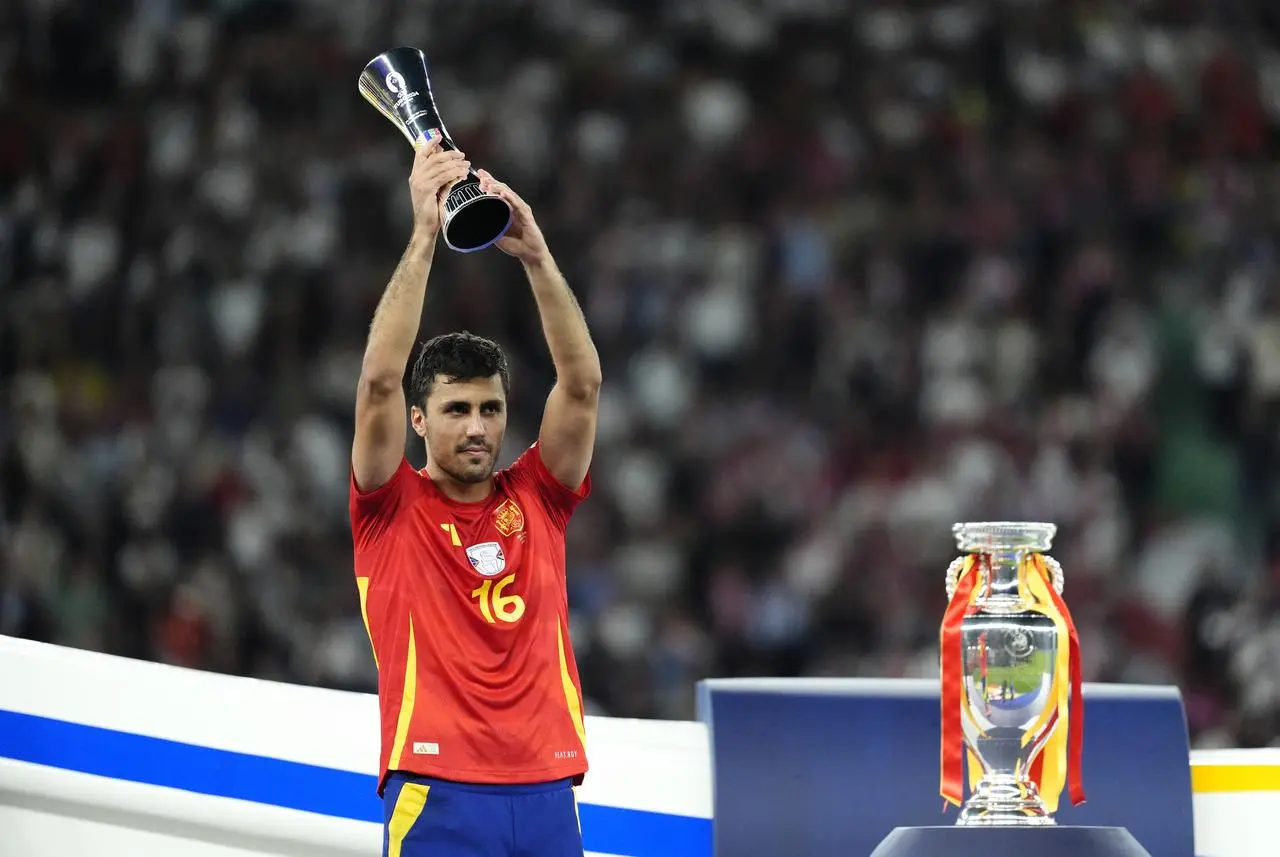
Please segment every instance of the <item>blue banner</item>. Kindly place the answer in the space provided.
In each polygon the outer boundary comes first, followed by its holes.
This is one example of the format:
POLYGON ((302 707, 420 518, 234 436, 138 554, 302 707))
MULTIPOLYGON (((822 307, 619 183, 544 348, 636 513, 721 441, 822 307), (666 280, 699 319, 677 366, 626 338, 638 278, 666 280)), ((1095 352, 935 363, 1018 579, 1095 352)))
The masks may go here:
MULTIPOLYGON (((729 679, 700 683, 697 715, 709 727, 713 762, 714 804, 714 852, 717 857, 817 857, 869 855, 894 828, 954 824, 957 811, 950 807, 944 816, 939 789, 940 702, 938 681, 857 679, 729 679)), ((1062 824, 1126 827, 1144 848, 1157 857, 1194 857, 1189 750, 1184 710, 1177 688, 1086 684, 1083 780, 1088 802, 1073 808, 1064 792, 1056 820, 1062 824)))

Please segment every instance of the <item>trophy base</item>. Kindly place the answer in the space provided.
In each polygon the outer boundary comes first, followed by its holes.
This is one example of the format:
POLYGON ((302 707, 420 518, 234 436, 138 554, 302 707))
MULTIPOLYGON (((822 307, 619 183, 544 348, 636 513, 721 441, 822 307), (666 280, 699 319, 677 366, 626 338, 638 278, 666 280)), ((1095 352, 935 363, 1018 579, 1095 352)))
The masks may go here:
POLYGON ((1030 828, 1010 827, 970 828, 952 826, 895 828, 872 853, 870 857, 990 857, 994 854, 1012 854, 1031 853, 1039 857, 1152 857, 1126 828, 1055 825, 1051 827, 1030 828))
POLYGON ((1056 824, 1053 818, 1046 814, 1037 814, 1033 811, 1023 812, 995 809, 965 809, 955 824, 959 827, 1050 827, 1056 824))
POLYGON ((1056 822, 1046 808, 1033 782, 1021 782, 1014 778, 1005 776, 983 777, 976 786, 973 793, 962 807, 956 825, 964 827, 993 827, 997 826, 1036 827, 1053 826, 1056 822))
POLYGON ((489 247, 505 235, 513 219, 513 213, 506 201, 499 197, 482 192, 476 182, 464 182, 455 187, 447 196, 444 204, 445 214, 442 231, 446 246, 455 251, 465 253, 475 252, 489 247))

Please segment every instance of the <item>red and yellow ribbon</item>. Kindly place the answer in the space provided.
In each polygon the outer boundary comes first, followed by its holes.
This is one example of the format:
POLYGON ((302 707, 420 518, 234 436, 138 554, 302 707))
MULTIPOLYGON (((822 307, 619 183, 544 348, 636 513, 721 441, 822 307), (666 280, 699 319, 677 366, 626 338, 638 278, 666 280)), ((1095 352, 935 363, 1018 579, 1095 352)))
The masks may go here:
POLYGON ((940 632, 941 642, 941 772, 940 793, 944 800, 958 806, 963 799, 964 789, 963 779, 965 747, 962 726, 961 713, 964 702, 964 671, 961 630, 962 623, 979 591, 976 585, 979 576, 972 572, 981 560, 989 564, 989 558, 972 553, 965 560, 946 610, 940 632))
POLYGON ((1065 634, 1070 644, 1058 647, 1058 667, 1055 671, 1056 710, 1058 722, 1051 725, 1052 733, 1037 761, 1041 776, 1036 781, 1049 812, 1056 811, 1060 794, 1065 783, 1072 805, 1078 805, 1086 800, 1082 782, 1082 763, 1084 708, 1082 698, 1082 677, 1078 633, 1066 603, 1053 587, 1051 574, 1043 556, 1034 553, 1027 559, 1032 565, 1026 576, 1033 593, 1059 629, 1059 640, 1065 634), (1069 676, 1069 686, 1063 679, 1069 676))
MULTIPOLYGON (((1063 786, 1067 785, 1073 805, 1086 800, 1081 780, 1082 764, 1083 711, 1078 634, 1066 604, 1053 587, 1048 565, 1040 554, 1030 554, 1019 571, 1019 591, 1030 608, 1052 619, 1060 639, 1067 638, 1068 644, 1057 649, 1053 683, 1050 690, 1053 705, 1047 706, 1036 726, 1024 740, 1040 733, 1044 742, 1028 773, 1050 813, 1056 811, 1063 786)), ((978 761, 965 746, 961 716, 966 703, 961 625, 980 595, 981 570, 990 575, 990 556, 975 553, 966 557, 941 625, 941 762, 940 793, 946 802, 960 806, 964 795, 964 766, 968 755, 970 788, 980 777, 978 761)))

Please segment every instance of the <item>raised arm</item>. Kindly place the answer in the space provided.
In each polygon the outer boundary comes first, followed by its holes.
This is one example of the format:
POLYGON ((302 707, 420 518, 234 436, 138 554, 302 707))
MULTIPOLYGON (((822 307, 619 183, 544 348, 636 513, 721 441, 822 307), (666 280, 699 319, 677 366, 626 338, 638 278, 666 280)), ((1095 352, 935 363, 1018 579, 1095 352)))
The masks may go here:
POLYGON ((482 189, 502 196, 512 207, 514 216, 511 228, 496 246, 522 261, 538 308, 544 333, 556 372, 556 382, 547 400, 538 440, 540 455, 552 475, 570 489, 577 490, 587 475, 594 450, 602 372, 599 358, 583 314, 573 293, 558 269, 528 205, 507 186, 481 170, 479 174, 482 189))
POLYGON ((466 175, 467 164, 461 152, 440 150, 438 139, 417 151, 409 181, 415 226, 408 245, 376 309, 366 345, 356 396, 352 468, 358 489, 368 492, 388 482, 403 459, 406 439, 406 406, 403 390, 403 374, 417 337, 430 269, 440 225, 439 200, 448 187, 466 175))

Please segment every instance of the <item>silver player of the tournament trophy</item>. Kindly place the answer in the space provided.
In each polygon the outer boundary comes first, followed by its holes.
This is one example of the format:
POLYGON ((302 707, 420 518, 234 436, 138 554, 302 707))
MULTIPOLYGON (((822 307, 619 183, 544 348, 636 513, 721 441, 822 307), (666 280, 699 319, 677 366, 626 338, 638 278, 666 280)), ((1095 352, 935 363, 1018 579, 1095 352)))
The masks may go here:
MULTIPOLYGON (((431 89, 425 56, 421 50, 411 47, 397 47, 378 55, 366 65, 358 80, 359 93, 397 128, 415 148, 426 145, 434 128, 440 135, 442 147, 447 150, 457 150, 440 117, 431 89)), ((443 203, 442 231, 447 247, 465 253, 486 249, 504 235, 512 222, 512 211, 504 199, 481 191, 475 171, 469 171, 469 176, 450 188, 443 203)))
POLYGON ((1083 707, 1081 703, 1078 641, 1070 615, 1062 599, 1063 573, 1059 563, 1044 554, 1051 546, 1057 527, 1045 522, 958 523, 952 528, 962 555, 949 565, 946 582, 948 606, 941 630, 942 703, 941 794, 947 802, 961 807, 958 826, 1052 826, 1060 792, 1067 783, 1073 804, 1085 799, 1079 780, 1083 707), (966 784, 972 793, 963 801, 966 784))

